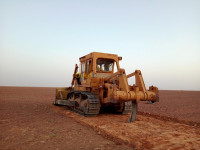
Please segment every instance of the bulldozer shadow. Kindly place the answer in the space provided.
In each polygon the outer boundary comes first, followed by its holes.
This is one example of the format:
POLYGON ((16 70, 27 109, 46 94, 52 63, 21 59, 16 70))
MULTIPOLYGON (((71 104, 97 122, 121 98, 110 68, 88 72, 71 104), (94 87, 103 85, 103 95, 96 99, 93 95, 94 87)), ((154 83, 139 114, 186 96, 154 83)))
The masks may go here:
POLYGON ((101 107, 99 114, 117 114, 121 115, 122 113, 123 112, 118 112, 116 111, 114 106, 105 106, 101 107))

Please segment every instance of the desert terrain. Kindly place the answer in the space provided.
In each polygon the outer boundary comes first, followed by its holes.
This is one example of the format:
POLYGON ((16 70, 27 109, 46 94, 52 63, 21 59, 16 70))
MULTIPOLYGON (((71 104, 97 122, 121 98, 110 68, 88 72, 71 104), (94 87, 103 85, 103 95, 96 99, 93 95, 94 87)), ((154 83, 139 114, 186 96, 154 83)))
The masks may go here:
POLYGON ((145 102, 139 102, 139 111, 135 122, 129 123, 127 121, 130 115, 126 115, 114 114, 106 112, 101 112, 97 117, 85 117, 66 109, 66 107, 62 107, 51 105, 55 97, 55 88, 18 87, 0 87, 0 149, 4 150, 11 149, 55 149, 59 150, 64 149, 94 149, 98 150, 109 149, 123 150, 136 149, 200 149, 200 91, 160 91, 160 99, 159 103, 149 104, 145 102))

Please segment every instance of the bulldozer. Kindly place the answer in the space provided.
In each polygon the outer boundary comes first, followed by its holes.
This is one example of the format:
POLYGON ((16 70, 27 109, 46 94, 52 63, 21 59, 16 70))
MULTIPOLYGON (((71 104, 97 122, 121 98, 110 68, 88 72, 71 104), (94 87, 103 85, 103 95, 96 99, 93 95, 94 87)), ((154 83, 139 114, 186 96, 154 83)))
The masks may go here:
POLYGON ((101 108, 111 108, 108 106, 112 106, 117 113, 126 114, 131 114, 131 115, 128 121, 132 122, 136 119, 138 103, 141 101, 145 101, 153 103, 159 101, 159 97, 158 88, 154 86, 150 86, 148 90, 146 89, 142 74, 140 70, 135 70, 134 72, 127 75, 124 69, 120 68, 119 62, 123 58, 115 54, 102 53, 98 52, 94 52, 79 58, 80 62, 79 67, 76 63, 73 75, 71 85, 70 87, 56 88, 56 97, 54 103, 56 105, 64 105, 72 110, 77 112, 85 116, 95 116, 99 114, 101 108), (135 76, 135 82, 132 86, 128 84, 128 79, 135 76))

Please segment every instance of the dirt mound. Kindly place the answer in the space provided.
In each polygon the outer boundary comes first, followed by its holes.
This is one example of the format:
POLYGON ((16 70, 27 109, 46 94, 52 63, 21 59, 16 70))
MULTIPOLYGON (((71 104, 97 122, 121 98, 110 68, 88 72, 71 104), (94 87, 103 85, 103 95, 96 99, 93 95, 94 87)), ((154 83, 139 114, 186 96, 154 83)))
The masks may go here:
POLYGON ((101 114, 96 117, 85 117, 66 109, 65 107, 51 106, 55 111, 59 113, 64 114, 69 117, 72 118, 81 124, 86 125, 91 127, 100 134, 113 140, 117 143, 122 143, 127 144, 137 149, 192 149, 190 148, 199 149, 200 147, 200 130, 198 127, 194 127, 187 125, 173 122, 169 121, 165 121, 153 118, 154 117, 147 117, 142 115, 138 115, 136 121, 132 123, 127 122, 129 115, 105 114, 101 114))

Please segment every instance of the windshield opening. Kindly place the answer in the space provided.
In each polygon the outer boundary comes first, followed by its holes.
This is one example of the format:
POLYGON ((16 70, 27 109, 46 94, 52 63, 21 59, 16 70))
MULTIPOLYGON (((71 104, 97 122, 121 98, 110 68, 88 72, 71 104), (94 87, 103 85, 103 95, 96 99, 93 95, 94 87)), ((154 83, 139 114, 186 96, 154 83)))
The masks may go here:
POLYGON ((109 72, 113 71, 114 61, 115 60, 109 59, 104 59, 101 58, 97 59, 97 63, 96 61, 97 67, 96 65, 97 69, 96 67, 97 72, 109 72))

